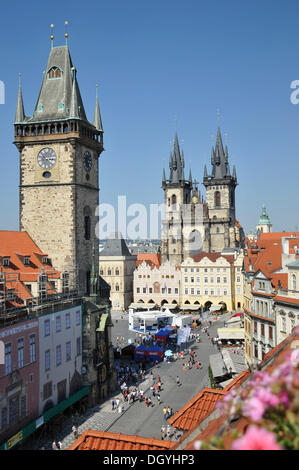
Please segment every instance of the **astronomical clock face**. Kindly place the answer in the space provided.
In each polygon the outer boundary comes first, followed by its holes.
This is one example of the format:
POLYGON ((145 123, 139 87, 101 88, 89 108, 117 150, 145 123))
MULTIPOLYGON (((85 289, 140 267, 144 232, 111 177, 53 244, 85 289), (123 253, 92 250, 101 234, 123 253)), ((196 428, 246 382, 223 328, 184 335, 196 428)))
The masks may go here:
POLYGON ((56 154, 54 150, 50 148, 43 148, 38 154, 37 159, 39 166, 43 169, 47 170, 53 167, 56 162, 56 154))
POLYGON ((92 159, 91 154, 87 151, 85 151, 84 154, 84 166, 87 172, 88 170, 88 173, 91 169, 92 167, 92 159))

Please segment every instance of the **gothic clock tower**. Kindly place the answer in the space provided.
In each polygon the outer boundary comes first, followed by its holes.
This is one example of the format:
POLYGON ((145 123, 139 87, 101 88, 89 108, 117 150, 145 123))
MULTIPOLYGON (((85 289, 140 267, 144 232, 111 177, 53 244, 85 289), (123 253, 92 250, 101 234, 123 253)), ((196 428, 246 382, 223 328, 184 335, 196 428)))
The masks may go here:
POLYGON ((92 248, 98 246, 96 231, 97 222, 96 211, 99 201, 99 190, 98 183, 99 169, 98 164, 100 155, 103 150, 103 132, 99 104, 97 95, 93 123, 87 120, 76 76, 76 70, 72 63, 68 45, 54 47, 52 37, 52 46, 33 116, 25 117, 21 86, 19 90, 15 120, 15 143, 20 153, 20 230, 26 231, 51 260, 53 265, 62 272, 68 271, 73 288, 77 286, 82 294, 89 294, 90 276, 92 268, 92 248))

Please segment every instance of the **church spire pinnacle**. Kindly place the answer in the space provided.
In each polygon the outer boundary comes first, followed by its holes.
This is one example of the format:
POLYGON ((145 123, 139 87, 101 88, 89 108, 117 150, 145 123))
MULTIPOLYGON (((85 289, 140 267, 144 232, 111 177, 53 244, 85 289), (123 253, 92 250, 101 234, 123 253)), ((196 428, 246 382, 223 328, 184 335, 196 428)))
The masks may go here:
POLYGON ((16 111, 15 116, 15 123, 19 123, 24 122, 25 118, 25 116, 23 100, 21 88, 21 75, 19 72, 19 84, 18 95, 16 111))
POLYGON ((70 117, 73 118, 80 118, 80 108, 78 104, 77 86, 76 79, 76 71, 75 67, 72 67, 73 79, 72 88, 71 102, 70 111, 70 117))

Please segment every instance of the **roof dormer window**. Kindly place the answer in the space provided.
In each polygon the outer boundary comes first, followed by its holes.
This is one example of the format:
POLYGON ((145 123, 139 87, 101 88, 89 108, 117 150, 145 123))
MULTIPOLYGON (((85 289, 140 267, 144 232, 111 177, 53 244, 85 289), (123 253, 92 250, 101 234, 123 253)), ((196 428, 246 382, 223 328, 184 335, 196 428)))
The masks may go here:
POLYGON ((63 74, 62 70, 60 68, 53 66, 48 72, 48 79, 58 79, 62 78, 63 74))
POLYGON ((24 259, 24 265, 26 266, 30 265, 30 256, 25 256, 24 259))
POLYGON ((8 257, 3 257, 3 266, 9 267, 10 265, 10 258, 8 257))

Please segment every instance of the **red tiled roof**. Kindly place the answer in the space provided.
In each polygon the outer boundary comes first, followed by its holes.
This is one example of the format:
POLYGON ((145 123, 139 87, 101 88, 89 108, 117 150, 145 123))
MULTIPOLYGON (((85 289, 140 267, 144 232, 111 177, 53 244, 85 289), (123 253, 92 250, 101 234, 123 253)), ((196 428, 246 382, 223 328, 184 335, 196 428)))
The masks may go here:
MULTIPOLYGON (((42 252, 31 238, 27 232, 15 231, 0 231, 0 244, 2 257, 10 257, 10 266, 0 266, 0 271, 6 273, 7 279, 6 288, 13 289, 17 298, 16 301, 9 301, 7 306, 20 306, 28 298, 32 297, 31 293, 24 283, 37 282, 38 278, 42 270, 48 275, 49 279, 59 279, 60 273, 53 268, 50 264, 42 264, 42 258, 46 255, 42 252), (23 256, 30 256, 30 264, 26 266, 23 262, 23 256)), ((48 286, 49 290, 48 293, 53 293, 53 289, 49 283, 48 286)))
POLYGON ((276 294, 263 292, 253 291, 253 289, 251 293, 254 295, 262 296, 265 297, 272 297, 276 294))
POLYGON ((297 299, 289 297, 285 297, 277 295, 278 296, 275 296, 273 300, 280 302, 286 303, 299 305, 299 299, 297 299))
POLYGON ((122 434, 120 433, 111 433, 104 431, 96 431, 88 429, 66 450, 107 450, 111 451, 124 450, 156 450, 163 451, 172 449, 176 444, 176 442, 136 436, 122 434))
POLYGON ((235 387, 237 388, 250 377, 251 373, 248 368, 235 377, 230 384, 227 385, 223 390, 225 393, 229 391, 233 388, 235 387))
POLYGON ((207 253, 203 252, 192 256, 192 257, 195 262, 197 262, 201 261, 204 257, 208 257, 212 262, 216 262, 217 259, 221 257, 226 259, 229 263, 233 263, 235 260, 234 256, 232 255, 224 255, 220 253, 207 253))
POLYGON ((209 388, 204 388, 173 416, 168 420, 169 424, 177 428, 185 430, 190 430, 197 426, 204 418, 214 410, 216 402, 224 396, 225 392, 221 390, 209 388))
POLYGON ((146 261, 148 263, 152 263, 158 268, 160 267, 161 263, 161 257, 160 253, 138 253, 137 255, 137 259, 136 266, 138 266, 137 262, 138 263, 140 264, 144 261, 146 261))
POLYGON ((299 237, 299 232, 273 232, 267 233, 261 232, 259 238, 261 240, 272 240, 274 239, 279 240, 284 237, 299 237))
POLYGON ((169 424, 179 429, 189 431, 193 429, 201 423, 215 408, 215 404, 224 397, 226 393, 234 387, 239 387, 242 383, 248 379, 251 373, 248 369, 237 375, 223 390, 208 388, 203 389, 172 417, 168 420, 169 424))

